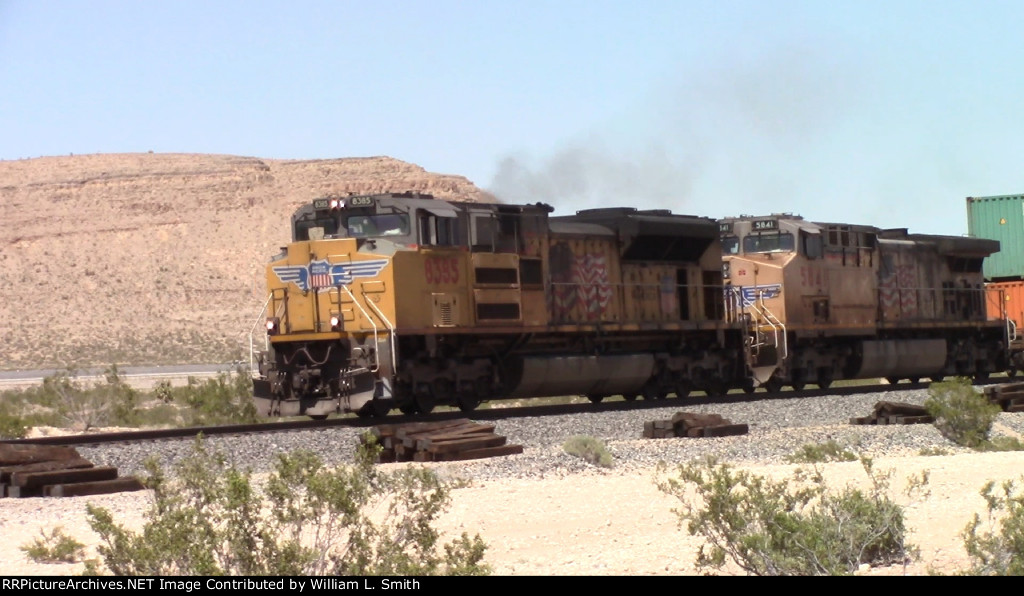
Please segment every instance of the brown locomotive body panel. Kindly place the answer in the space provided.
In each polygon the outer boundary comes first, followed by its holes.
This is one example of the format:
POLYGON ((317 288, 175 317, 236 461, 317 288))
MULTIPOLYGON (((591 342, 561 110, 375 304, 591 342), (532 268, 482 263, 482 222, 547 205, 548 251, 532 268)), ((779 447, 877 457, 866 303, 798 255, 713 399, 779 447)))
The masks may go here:
POLYGON ((981 260, 997 248, 994 243, 965 238, 908 234, 906 230, 883 230, 872 227, 808 222, 797 216, 734 217, 721 222, 729 281, 742 289, 732 292, 735 299, 750 307, 758 334, 751 356, 756 377, 759 365, 779 364, 773 375, 761 374, 758 380, 774 388, 786 384, 799 388, 810 382, 825 386, 839 378, 887 377, 892 381, 959 374, 984 375, 1003 368, 1007 333, 1002 321, 991 321, 985 314, 981 260))

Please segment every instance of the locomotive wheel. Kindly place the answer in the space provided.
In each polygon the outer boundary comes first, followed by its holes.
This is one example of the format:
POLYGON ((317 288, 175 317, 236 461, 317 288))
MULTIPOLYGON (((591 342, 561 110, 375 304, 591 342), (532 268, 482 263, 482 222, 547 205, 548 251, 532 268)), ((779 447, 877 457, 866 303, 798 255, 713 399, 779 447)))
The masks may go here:
POLYGON ((325 414, 319 414, 317 415, 309 415, 310 419, 319 421, 324 420, 329 416, 325 414))
POLYGON ((895 385, 899 383, 900 378, 898 377, 885 377, 886 382, 891 385, 895 385))
POLYGON ((803 390, 806 386, 806 369, 795 369, 791 375, 791 383, 790 383, 792 390, 798 392, 803 390))
POLYGON ((642 396, 644 400, 650 400, 663 399, 666 394, 660 391, 657 386, 651 384, 647 384, 642 390, 642 396))
POLYGON ((431 393, 434 403, 449 404, 455 401, 455 390, 453 382, 445 378, 436 378, 433 383, 431 393))
POLYGON ((820 389, 826 389, 830 387, 833 381, 832 369, 827 367, 823 367, 818 370, 818 379, 817 384, 820 389))
POLYGON ((357 416, 364 418, 374 417, 375 418, 382 418, 387 416, 390 411, 390 405, 387 401, 379 399, 375 399, 368 402, 356 412, 357 416))
POLYGON ((763 385, 766 391, 771 394, 775 394, 780 392, 782 388, 782 382, 776 378, 773 377, 766 381, 763 385))
POLYGON ((457 404, 460 410, 464 412, 469 412, 475 410, 482 401, 473 393, 460 393, 456 398, 457 404))
POLYGON ((413 401, 402 403, 398 408, 402 414, 409 415, 414 414, 419 411, 417 404, 413 401))
POLYGON ((920 378, 918 377, 911 377, 907 380, 912 384, 916 384, 920 382, 920 378))
POLYGON ((371 401, 373 412, 372 411, 373 417, 380 418, 384 418, 390 413, 392 402, 391 400, 382 400, 375 400, 371 401))
POLYGON ((689 382, 684 380, 681 380, 676 383, 675 388, 675 393, 678 398, 683 398, 687 397, 690 393, 692 388, 689 382))
POLYGON ((1009 367, 1006 371, 1006 375, 1008 378, 1012 378, 1016 376, 1018 370, 1014 367, 1009 367))
POLYGON ((435 398, 429 394, 417 394, 415 397, 416 407, 417 411, 424 414, 428 414, 432 412, 436 404, 435 398))
POLYGON ((743 381, 742 388, 743 392, 749 394, 754 393, 756 387, 753 380, 748 378, 743 381))
POLYGON ((942 382, 945 378, 945 375, 940 374, 929 377, 931 383, 938 383, 942 382))
POLYGON ((712 379, 708 384, 705 390, 706 395, 710 397, 721 397, 727 394, 728 388, 726 384, 720 379, 712 379))
POLYGON ((979 371, 974 374, 974 381, 986 381, 989 377, 989 371, 979 371))
POLYGON ((637 394, 625 394, 621 397, 626 401, 632 402, 637 400, 638 396, 637 394))
POLYGON ((604 397, 603 395, 595 395, 591 394, 593 395, 588 395, 586 396, 588 400, 595 404, 599 404, 603 401, 604 397))

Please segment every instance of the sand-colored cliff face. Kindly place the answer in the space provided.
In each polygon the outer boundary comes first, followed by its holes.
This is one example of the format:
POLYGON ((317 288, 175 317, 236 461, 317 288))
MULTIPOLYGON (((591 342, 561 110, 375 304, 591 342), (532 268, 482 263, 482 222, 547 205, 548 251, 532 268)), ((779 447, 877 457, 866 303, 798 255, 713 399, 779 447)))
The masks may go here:
POLYGON ((0 369, 155 363, 218 362, 238 357, 265 298, 263 268, 268 258, 289 239, 289 217, 298 205, 329 193, 364 193, 414 190, 456 200, 489 200, 486 194, 464 177, 431 173, 418 166, 386 157, 315 160, 275 160, 233 156, 186 154, 103 154, 0 161, 0 317, 6 328, 0 350, 0 369))

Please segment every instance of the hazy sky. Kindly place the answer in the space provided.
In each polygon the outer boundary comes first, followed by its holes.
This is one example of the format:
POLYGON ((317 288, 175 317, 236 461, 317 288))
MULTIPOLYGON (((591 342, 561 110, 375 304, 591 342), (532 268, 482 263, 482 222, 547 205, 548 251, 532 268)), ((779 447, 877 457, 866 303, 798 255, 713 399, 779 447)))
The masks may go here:
POLYGON ((873 224, 925 233, 964 234, 967 196, 1024 193, 1024 1, 729 0, 536 0, 210 1, 0 0, 0 160, 85 153, 158 152, 210 153, 293 159, 387 155, 441 173, 462 175, 508 202, 548 202, 562 215, 591 206, 628 205, 715 217, 788 211, 815 220, 873 224))

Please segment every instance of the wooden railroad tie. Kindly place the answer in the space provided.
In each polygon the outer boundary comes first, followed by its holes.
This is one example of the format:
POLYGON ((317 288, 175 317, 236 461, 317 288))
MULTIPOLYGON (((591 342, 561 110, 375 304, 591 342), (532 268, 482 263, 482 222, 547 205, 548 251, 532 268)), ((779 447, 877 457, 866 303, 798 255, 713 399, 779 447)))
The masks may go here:
POLYGON ((923 406, 899 402, 880 401, 875 404, 872 414, 868 416, 851 418, 850 423, 864 425, 893 425, 916 424, 926 424, 933 423, 934 419, 923 406))
POLYGON ((664 438, 687 437, 693 438, 706 437, 721 437, 747 434, 749 430, 748 424, 734 424, 729 420, 717 414, 701 414, 685 412, 677 412, 670 420, 659 420, 644 422, 643 438, 664 438))
POLYGON ((508 445, 506 437, 495 434, 495 425, 476 423, 464 418, 447 421, 381 425, 371 428, 371 434, 382 448, 377 461, 383 463, 410 461, 424 462, 431 461, 449 461, 475 459, 523 453, 522 445, 508 445))
POLYGON ((44 497, 81 496, 141 490, 145 488, 140 480, 134 477, 118 477, 117 468, 106 466, 98 467, 80 456, 74 448, 57 446, 0 444, 0 497, 18 498, 27 497, 44 497))
POLYGON ((983 392, 992 402, 997 404, 1006 412, 1024 412, 1024 383, 1019 382, 1017 383, 1009 383, 986 387, 983 392))

